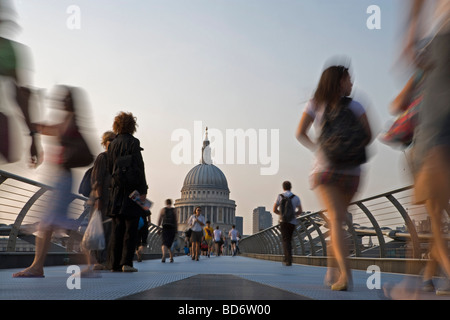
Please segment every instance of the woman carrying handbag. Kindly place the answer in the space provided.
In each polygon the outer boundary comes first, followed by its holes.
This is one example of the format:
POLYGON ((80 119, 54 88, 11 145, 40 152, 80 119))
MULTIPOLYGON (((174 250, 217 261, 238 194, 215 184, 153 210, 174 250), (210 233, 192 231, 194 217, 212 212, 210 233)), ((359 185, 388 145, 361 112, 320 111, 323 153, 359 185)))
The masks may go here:
POLYGON ((38 133, 58 138, 60 154, 56 161, 56 170, 55 174, 56 180, 49 203, 50 205, 47 215, 40 221, 38 229, 38 235, 36 238, 36 247, 34 260, 28 268, 14 274, 13 277, 22 278, 44 277, 44 262, 49 249, 52 236, 55 231, 61 230, 66 231, 76 227, 67 217, 69 206, 73 199, 72 192, 72 168, 87 166, 93 161, 93 157, 86 142, 78 129, 77 116, 78 108, 75 93, 79 93, 78 89, 65 86, 57 86, 57 97, 62 96, 56 101, 59 101, 65 113, 64 119, 61 123, 53 125, 39 124, 35 124, 38 133))

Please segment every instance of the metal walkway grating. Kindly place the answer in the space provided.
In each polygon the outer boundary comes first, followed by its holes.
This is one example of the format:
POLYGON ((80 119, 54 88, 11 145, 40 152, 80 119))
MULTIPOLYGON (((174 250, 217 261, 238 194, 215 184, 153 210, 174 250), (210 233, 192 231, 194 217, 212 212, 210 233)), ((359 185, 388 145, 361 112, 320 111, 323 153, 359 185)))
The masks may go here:
MULTIPOLYGON (((163 300, 179 298, 189 300, 203 299, 207 300, 234 299, 262 299, 273 300, 289 298, 327 300, 380 300, 379 290, 367 288, 366 282, 369 276, 365 271, 353 270, 354 289, 347 292, 334 292, 324 286, 323 281, 326 269, 322 267, 298 265, 287 267, 278 262, 260 260, 238 256, 234 257, 226 256, 207 258, 203 257, 197 262, 185 256, 176 257, 174 263, 163 263, 159 260, 149 260, 134 264, 140 271, 135 273, 115 273, 102 270, 100 278, 80 278, 80 289, 68 289, 67 280, 71 274, 67 272, 67 266, 45 267, 45 278, 25 279, 14 279, 11 274, 21 269, 0 269, 0 300, 103 300, 126 299, 143 299, 147 293, 149 299, 163 300), (175 292, 184 288, 191 281, 197 281, 199 290, 185 290, 182 296, 175 292), (236 285, 253 287, 259 291, 246 290, 233 291, 236 285), (202 287, 205 292, 213 292, 218 288, 218 294, 201 295, 199 291, 202 287), (273 294, 276 290, 280 295, 273 294)), ((399 283, 406 276, 399 274, 381 273, 381 284, 389 282, 399 283)), ((433 293, 421 295, 422 299, 450 299, 450 297, 438 297, 433 293)))

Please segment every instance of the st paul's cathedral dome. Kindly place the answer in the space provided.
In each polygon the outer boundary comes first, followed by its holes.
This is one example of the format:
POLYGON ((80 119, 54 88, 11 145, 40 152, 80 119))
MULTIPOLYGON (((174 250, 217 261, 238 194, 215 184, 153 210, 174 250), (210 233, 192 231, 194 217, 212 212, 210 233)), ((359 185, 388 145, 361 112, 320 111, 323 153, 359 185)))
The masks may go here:
POLYGON ((230 191, 228 187, 228 183, 225 175, 218 167, 213 164, 212 165, 210 143, 208 139, 208 130, 206 127, 206 134, 202 149, 202 157, 201 162, 189 171, 186 176, 181 191, 181 198, 176 200, 174 205, 177 210, 178 215, 179 231, 185 231, 187 228, 187 221, 192 214, 197 206, 202 208, 202 214, 206 220, 211 222, 211 226, 215 229, 217 225, 221 230, 227 234, 235 222, 235 214, 236 206, 235 201, 229 199, 230 191))

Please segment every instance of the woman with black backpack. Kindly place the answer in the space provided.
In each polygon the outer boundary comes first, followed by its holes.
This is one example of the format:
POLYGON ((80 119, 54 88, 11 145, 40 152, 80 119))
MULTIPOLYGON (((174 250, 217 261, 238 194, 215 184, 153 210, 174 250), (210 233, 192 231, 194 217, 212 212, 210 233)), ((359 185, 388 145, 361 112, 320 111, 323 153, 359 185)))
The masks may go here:
POLYGON ((316 191, 319 198, 327 210, 330 225, 331 241, 329 256, 333 256, 337 265, 337 271, 329 267, 324 282, 333 290, 347 290, 351 284, 351 273, 347 259, 348 250, 345 244, 345 235, 341 225, 347 222, 347 209, 359 185, 361 170, 360 165, 366 160, 364 147, 371 141, 371 130, 363 105, 349 98, 353 86, 348 68, 341 65, 329 67, 323 71, 318 85, 313 97, 307 104, 297 129, 296 136, 300 143, 315 153, 316 158, 310 177, 311 187, 316 191), (308 134, 312 124, 314 126, 319 138, 314 142, 308 134), (327 149, 332 149, 336 146, 340 146, 334 150, 347 149, 342 158, 327 149), (335 140, 330 142, 327 138, 320 135, 326 131, 335 140), (354 138, 356 142, 349 143, 349 140, 354 138), (343 117, 341 112, 348 112, 343 117), (355 156, 346 157, 350 153, 355 156), (335 131, 330 133, 328 128, 335 131))

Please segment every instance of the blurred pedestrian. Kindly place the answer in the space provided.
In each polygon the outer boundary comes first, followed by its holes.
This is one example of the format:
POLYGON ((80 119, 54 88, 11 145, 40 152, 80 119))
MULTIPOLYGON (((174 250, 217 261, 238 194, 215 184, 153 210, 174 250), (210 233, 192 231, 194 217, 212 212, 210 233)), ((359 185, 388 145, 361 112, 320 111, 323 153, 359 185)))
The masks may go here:
POLYGON ((111 175, 111 179, 108 210, 108 215, 112 217, 112 231, 110 243, 110 251, 112 271, 134 272, 139 271, 133 265, 133 260, 136 247, 139 219, 147 214, 137 203, 129 197, 135 191, 139 192, 140 202, 145 203, 148 186, 146 181, 144 164, 141 152, 143 150, 140 145, 140 141, 132 135, 136 132, 137 125, 136 120, 132 113, 121 112, 114 118, 113 130, 117 137, 111 143, 108 150, 108 170, 111 175))
POLYGON ((137 260, 138 262, 142 262, 145 249, 147 246, 147 242, 149 234, 150 219, 150 215, 144 215, 139 218, 138 231, 136 247, 136 252, 137 260))
POLYGON ((191 242, 190 238, 191 238, 192 231, 189 226, 188 226, 184 233, 185 237, 184 243, 185 241, 185 247, 187 247, 187 251, 185 250, 186 255, 190 256, 191 254, 191 242))
POLYGON ((192 260, 199 261, 200 247, 203 235, 203 228, 205 225, 205 217, 201 214, 202 210, 200 207, 196 207, 193 214, 190 217, 188 221, 188 225, 192 231, 190 240, 192 244, 192 248, 191 253, 192 260))
POLYGON ((236 229, 236 225, 232 225, 232 229, 229 232, 229 236, 231 243, 231 248, 232 256, 235 256, 237 253, 237 247, 238 239, 240 238, 240 234, 239 233, 236 229))
MULTIPOLYGON (((313 141, 308 134, 313 123, 317 133, 321 133, 323 124, 327 118, 331 118, 333 114, 339 113, 344 108, 349 108, 352 113, 358 120, 363 129, 359 132, 354 132, 354 135, 363 135, 367 138, 361 143, 366 144, 371 140, 371 129, 364 108, 359 102, 348 99, 343 99, 351 94, 353 84, 347 66, 335 65, 324 69, 313 97, 307 104, 297 129, 296 136, 300 143, 315 153, 315 162, 310 176, 311 185, 327 210, 331 226, 331 255, 336 261, 339 273, 335 275, 329 267, 325 281, 330 284, 332 290, 347 290, 351 284, 351 271, 347 259, 347 249, 345 245, 345 238, 342 226, 346 219, 348 206, 357 190, 360 179, 361 169, 359 165, 352 166, 345 168, 340 168, 339 163, 330 162, 328 154, 323 151, 323 145, 317 141, 313 141), (342 102, 348 101, 345 106, 342 102)), ((338 130, 347 128, 334 128, 338 130)))
MULTIPOLYGON (((412 160, 412 167, 414 174, 414 197, 417 204, 425 204, 431 223, 431 230, 433 237, 431 245, 431 264, 437 263, 444 273, 447 280, 445 287, 436 289, 436 294, 443 295, 450 295, 450 262, 448 246, 448 241, 444 238, 442 220, 444 212, 449 210, 450 190, 450 65, 450 1, 446 0, 425 1, 421 0, 413 0, 411 4, 403 54, 403 58, 416 68, 424 69, 425 73, 422 104, 419 111, 419 118, 417 127, 414 133, 412 160)), ((390 297, 402 299, 417 297, 414 292, 407 292, 403 286, 397 286, 387 293, 390 297)), ((428 279, 432 275, 428 270, 437 266, 428 265, 426 274, 428 279)))
POLYGON ((174 253, 176 252, 180 253, 180 247, 178 237, 178 232, 177 232, 174 240, 171 247, 171 251, 174 253))
POLYGON ((110 269, 108 258, 108 248, 111 232, 111 218, 107 216, 107 208, 109 201, 109 187, 111 180, 111 176, 108 171, 107 151, 111 142, 115 139, 116 135, 113 131, 106 131, 102 136, 101 144, 105 151, 99 154, 95 160, 91 177, 92 193, 94 200, 94 207, 102 213, 103 226, 105 235, 105 242, 106 246, 104 250, 97 251, 95 254, 98 265, 94 266, 94 269, 104 270, 105 269, 110 269))
POLYGON ((216 256, 220 256, 221 254, 221 248, 223 243, 222 238, 222 233, 219 227, 220 226, 216 226, 216 228, 214 231, 214 240, 215 246, 216 256))
POLYGON ((283 263, 287 266, 292 266, 292 236, 295 229, 298 223, 296 217, 302 213, 302 208, 300 198, 296 195, 294 195, 291 191, 292 186, 290 181, 283 181, 282 187, 284 192, 278 196, 274 205, 273 209, 274 213, 280 216, 280 228, 282 236, 282 242, 284 254, 284 259, 283 263))
POLYGON ((33 124, 39 134, 57 137, 60 144, 60 152, 55 173, 56 182, 52 193, 52 197, 49 202, 50 206, 47 215, 40 221, 38 233, 36 240, 35 258, 31 265, 27 268, 13 275, 13 277, 44 277, 44 263, 50 244, 53 233, 62 230, 64 231, 76 229, 76 225, 70 220, 67 217, 69 206, 73 199, 72 190, 72 174, 71 169, 78 167, 83 167, 89 165, 93 160, 92 154, 79 129, 78 118, 81 107, 78 102, 80 102, 80 89, 66 86, 56 86, 56 93, 57 95, 55 100, 62 105, 65 116, 62 122, 54 125, 40 124, 33 124))
POLYGON ((211 222, 208 220, 207 222, 206 220, 206 225, 204 228, 204 237, 206 242, 208 246, 207 255, 207 257, 210 257, 211 251, 213 250, 212 245, 213 247, 213 242, 214 230, 211 226, 211 222))
POLYGON ((102 134, 101 144, 105 150, 97 156, 92 169, 90 177, 91 190, 88 201, 89 207, 91 205, 90 218, 96 209, 101 212, 105 242, 105 248, 101 250, 90 250, 86 252, 87 258, 87 268, 81 271, 81 276, 87 277, 94 276, 96 270, 109 270, 110 268, 108 258, 108 247, 111 231, 111 218, 106 215, 106 211, 109 200, 109 187, 111 177, 107 169, 108 162, 107 159, 107 151, 110 144, 116 137, 115 133, 111 131, 107 131, 102 134))
POLYGON ((228 238, 226 236, 226 231, 224 231, 223 235, 222 233, 221 248, 221 254, 225 256, 229 254, 229 245, 228 238))
POLYGON ((205 237, 202 237, 201 246, 201 255, 204 256, 208 256, 208 244, 205 239, 205 237))
POLYGON ((178 225, 175 209, 172 205, 172 200, 167 198, 166 203, 166 207, 161 210, 159 219, 158 226, 162 226, 161 237, 162 235, 162 262, 164 263, 167 255, 167 251, 168 251, 171 264, 174 260, 174 257, 172 249, 172 245, 177 235, 178 225))
POLYGON ((26 73, 30 66, 28 50, 25 46, 10 39, 6 31, 19 28, 15 21, 16 15, 14 8, 5 1, 1 0, 0 5, 0 120, 0 164, 4 160, 9 163, 15 162, 21 159, 23 139, 21 138, 22 133, 18 126, 18 120, 22 121, 21 117, 17 117, 17 109, 22 113, 24 122, 28 128, 31 141, 29 149, 30 151, 30 158, 29 162, 32 167, 36 167, 42 163, 43 159, 43 152, 37 132, 37 129, 33 123, 32 118, 33 110, 36 114, 37 105, 32 103, 34 95, 30 88, 29 77, 26 73))

